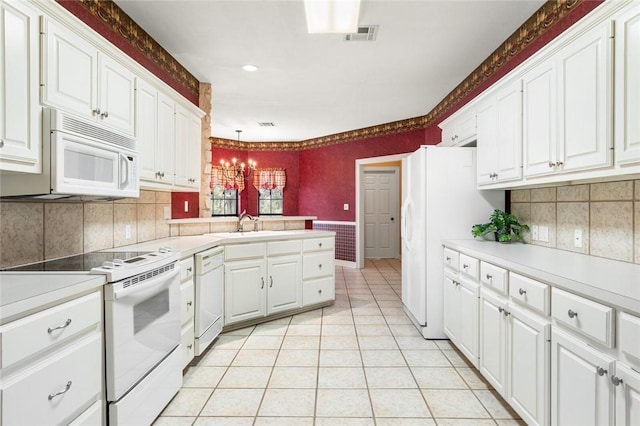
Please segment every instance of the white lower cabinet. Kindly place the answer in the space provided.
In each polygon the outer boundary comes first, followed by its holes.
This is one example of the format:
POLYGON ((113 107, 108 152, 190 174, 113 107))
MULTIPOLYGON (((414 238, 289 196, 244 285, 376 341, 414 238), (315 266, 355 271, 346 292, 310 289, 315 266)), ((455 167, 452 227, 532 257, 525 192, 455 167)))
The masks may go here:
POLYGON ((266 315, 266 300, 264 295, 265 279, 265 273, 266 267, 264 258, 229 262, 225 262, 225 325, 257 318, 262 317, 266 315))
POLYGON ((507 357, 507 319, 505 314, 507 303, 507 299, 483 287, 480 291, 480 333, 479 370, 483 375, 503 397, 506 393, 507 357))
POLYGON ((613 385, 609 378, 614 366, 614 358, 587 344, 583 341, 554 326, 552 333, 552 373, 551 377, 552 389, 551 393, 552 409, 551 424, 559 426, 602 426, 612 424, 613 404, 613 385))
POLYGON ((300 254, 273 258, 268 258, 267 263, 268 280, 267 299, 267 315, 301 307, 302 305, 302 297, 301 272, 302 262, 300 254))
POLYGON ((446 269, 444 280, 444 301, 445 305, 444 318, 444 332, 458 348, 477 369, 478 365, 478 329, 479 285, 470 279, 460 278, 451 271, 446 269))
POLYGON ((194 261, 193 256, 180 260, 181 286, 181 350, 183 355, 182 366, 184 368, 193 360, 195 353, 194 340, 195 342, 194 323, 195 303, 194 280, 194 261))
POLYGON ((615 426, 629 426, 640 425, 640 372, 634 370, 625 364, 620 362, 616 362, 615 375, 612 379, 615 389, 615 426))
POLYGON ((305 239, 302 244, 303 254, 303 269, 302 276, 303 298, 303 306, 310 306, 315 304, 324 303, 335 299, 335 239, 328 237, 319 238, 305 239))

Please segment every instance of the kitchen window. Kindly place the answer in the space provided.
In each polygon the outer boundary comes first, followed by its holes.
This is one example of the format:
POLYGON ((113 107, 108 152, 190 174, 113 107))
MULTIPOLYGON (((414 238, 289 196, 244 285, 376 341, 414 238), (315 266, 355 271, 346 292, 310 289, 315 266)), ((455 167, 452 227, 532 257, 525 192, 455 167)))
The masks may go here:
POLYGON ((258 205, 259 215, 283 215, 283 190, 277 189, 260 189, 259 194, 258 205))
POLYGON ((238 204, 238 189, 229 189, 219 186, 214 186, 211 194, 212 216, 237 216, 238 204))

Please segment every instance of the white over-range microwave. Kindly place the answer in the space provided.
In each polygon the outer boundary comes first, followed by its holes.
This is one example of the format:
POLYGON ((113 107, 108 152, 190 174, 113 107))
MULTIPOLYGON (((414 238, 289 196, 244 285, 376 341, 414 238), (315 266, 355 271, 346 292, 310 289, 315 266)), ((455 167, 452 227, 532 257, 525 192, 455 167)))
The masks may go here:
POLYGON ((139 190, 137 141, 134 137, 124 134, 93 121, 51 108, 42 108, 42 174, 4 174, 0 176, 0 197, 49 199, 54 200, 67 198, 84 200, 132 198, 139 198, 139 190))

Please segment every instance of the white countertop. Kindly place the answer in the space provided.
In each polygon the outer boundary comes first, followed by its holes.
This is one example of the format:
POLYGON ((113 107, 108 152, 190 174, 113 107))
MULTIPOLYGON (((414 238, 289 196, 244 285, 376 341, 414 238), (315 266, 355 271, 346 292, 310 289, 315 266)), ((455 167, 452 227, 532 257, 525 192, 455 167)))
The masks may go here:
MULTIPOLYGON (((204 223, 227 222, 237 222, 238 218, 236 217, 222 216, 220 217, 190 218, 178 219, 169 219, 165 222, 169 224, 204 223)), ((316 220, 317 216, 255 216, 255 218, 262 222, 275 221, 297 221, 316 220)))
POLYGON ((520 274, 581 295, 636 314, 640 314, 640 265, 528 244, 516 243, 507 244, 477 239, 479 240, 444 240, 443 245, 460 252, 520 274))

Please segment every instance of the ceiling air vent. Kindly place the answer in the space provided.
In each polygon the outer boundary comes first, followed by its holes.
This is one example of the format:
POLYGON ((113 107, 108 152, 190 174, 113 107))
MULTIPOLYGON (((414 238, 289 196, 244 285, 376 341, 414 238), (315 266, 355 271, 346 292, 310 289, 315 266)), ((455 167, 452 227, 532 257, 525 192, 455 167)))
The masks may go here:
POLYGON ((276 125, 272 122, 258 122, 258 125, 261 127, 273 127, 276 125))
POLYGON ((359 26, 357 33, 344 34, 344 41, 375 41, 378 31, 378 25, 370 25, 368 26, 359 26))

